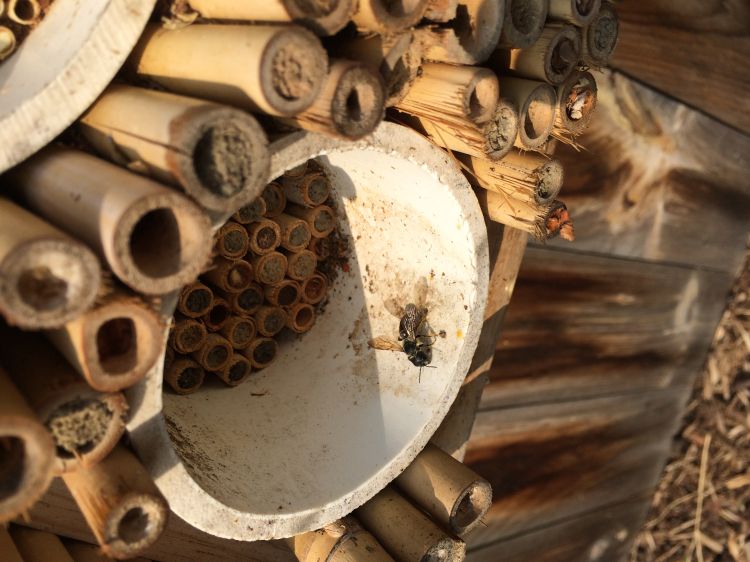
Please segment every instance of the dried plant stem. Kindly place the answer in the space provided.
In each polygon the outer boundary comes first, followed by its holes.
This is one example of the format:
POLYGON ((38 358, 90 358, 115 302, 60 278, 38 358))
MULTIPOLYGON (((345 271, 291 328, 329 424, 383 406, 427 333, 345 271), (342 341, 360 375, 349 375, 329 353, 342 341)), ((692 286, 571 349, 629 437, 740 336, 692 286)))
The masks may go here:
POLYGON ((583 132, 592 118, 597 102, 597 87, 596 82, 592 74, 588 72, 582 72, 571 75, 557 90, 558 99, 554 126, 551 134, 559 140, 568 143, 575 143, 575 138, 583 132))
POLYGON ((588 25, 583 28, 583 60, 587 65, 598 68, 607 66, 616 47, 619 33, 619 19, 616 12, 612 6, 605 4, 588 25))
POLYGON ((596 16, 600 9, 601 4, 601 0, 550 0, 549 13, 549 18, 555 20, 559 20, 582 26, 589 24, 596 16))
POLYGON ((328 525, 324 529, 304 533, 285 540, 299 562, 317 562, 325 560, 327 562, 394 562, 373 536, 362 527, 353 517, 349 516, 328 525))
POLYGON ((423 16, 429 0, 398 0, 394 1, 384 0, 359 0, 357 9, 352 19, 359 29, 380 34, 390 34, 402 31, 416 24, 423 16))
POLYGON ((493 60, 494 66, 498 69, 517 76, 530 79, 544 81, 554 85, 558 85, 565 81, 575 69, 581 57, 581 35, 577 28, 571 25, 548 24, 537 41, 528 48, 497 52, 493 60))
POLYGON ((517 78, 504 78, 500 85, 503 93, 518 112, 518 136, 515 140, 515 145, 520 148, 534 150, 543 150, 550 136, 554 123, 556 101, 557 99, 556 93, 552 87, 546 83, 517 78))
POLYGON ((537 41, 542 32, 548 14, 549 0, 506 0, 502 34, 497 47, 503 49, 517 48, 521 49, 528 48, 537 41))

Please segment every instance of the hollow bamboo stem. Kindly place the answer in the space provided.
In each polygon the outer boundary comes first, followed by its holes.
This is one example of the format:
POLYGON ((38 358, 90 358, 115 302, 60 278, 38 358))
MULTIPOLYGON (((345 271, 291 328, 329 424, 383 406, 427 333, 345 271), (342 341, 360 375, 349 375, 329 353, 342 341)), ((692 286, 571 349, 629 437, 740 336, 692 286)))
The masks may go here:
POLYGON ((279 226, 281 234, 280 245, 285 249, 292 252, 300 251, 306 248, 309 243, 312 236, 310 227, 305 220, 283 213, 274 219, 279 226))
POLYGON ((218 297, 214 299, 211 309, 201 319, 208 330, 212 332, 218 332, 224 327, 229 320, 232 312, 229 303, 222 298, 218 297))
POLYGON ((276 284, 282 281, 286 273, 288 264, 287 259, 284 255, 276 251, 252 258, 252 264, 256 279, 259 283, 266 284, 276 284))
POLYGON ((24 562, 74 562, 58 536, 51 533, 16 525, 9 527, 9 532, 17 550, 22 557, 24 562))
POLYGON ((374 32, 380 34, 390 34, 402 31, 416 24, 423 18, 429 0, 398 0, 394 1, 382 0, 359 0, 357 9, 352 19, 360 30, 374 32))
POLYGON ((79 507, 105 555, 120 559, 130 558, 141 553, 158 539, 165 526, 169 513, 169 508, 146 470, 137 458, 123 446, 119 445, 98 465, 86 469, 82 468, 63 476, 65 483, 79 507))
POLYGON ((556 100, 556 94, 553 88, 546 83, 516 78, 503 78, 501 86, 504 95, 518 112, 518 135, 514 142, 516 147, 540 151, 547 142, 551 133, 554 123, 556 100))
POLYGON ((183 395, 193 393, 199 389, 203 383, 205 376, 205 370, 195 361, 186 357, 177 357, 165 368, 164 379, 177 394, 183 395))
POLYGON ((151 295, 167 293, 180 287, 197 276, 207 261, 211 248, 210 223, 208 218, 195 204, 175 191, 80 151, 48 147, 11 172, 13 191, 28 208, 97 250, 106 260, 113 272, 126 284, 137 291, 151 295))
POLYGON ((56 328, 80 315, 93 304, 99 287, 100 271, 98 260, 89 249, 41 219, 4 198, 0 198, 0 279, 0 313, 8 323, 27 329, 56 328))
POLYGON ((317 265, 317 256, 312 252, 306 249, 298 252, 291 253, 287 255, 287 259, 288 265, 286 275, 290 278, 297 281, 303 281, 311 277, 315 272, 317 265))
POLYGON ((246 288, 253 280, 254 271, 252 266, 249 262, 239 259, 231 260, 219 257, 214 260, 212 267, 207 271, 203 273, 202 278, 210 283, 215 287, 229 293, 235 293, 240 292, 246 288))
POLYGON ((192 353, 191 356, 201 367, 208 371, 217 371, 223 369, 227 364, 231 358, 233 352, 231 344, 221 335, 214 333, 209 333, 203 346, 197 351, 192 353))
POLYGON ((601 0, 550 0, 549 5, 549 18, 553 20, 559 20, 574 24, 578 26, 584 26, 588 24, 595 18, 599 11, 601 6, 601 0))
POLYGON ((506 0, 505 7, 505 14, 502 33, 497 48, 504 49, 518 48, 523 49, 528 48, 538 40, 543 30, 549 7, 549 0, 506 0))
POLYGON ((302 301, 314 305, 320 303, 326 296, 328 289, 328 280, 321 274, 316 272, 310 277, 302 282, 301 288, 302 296, 302 301))
POLYGON ((619 32, 619 19, 616 12, 612 6, 604 4, 597 15, 583 29, 583 60, 585 64, 595 68, 607 67, 617 44, 619 32))
POLYGON ((283 308, 272 306, 261 306, 257 311, 254 316, 258 334, 267 337, 272 337, 278 334, 287 324, 288 315, 283 308))
POLYGON ((248 234, 244 226, 234 221, 228 221, 219 229, 215 235, 215 244, 217 253, 222 256, 228 259, 238 259, 243 257, 247 252, 249 248, 249 243, 248 234))
POLYGON ((221 329, 220 332, 229 342, 235 350, 246 348, 255 338, 257 330, 255 323, 253 319, 239 316, 232 316, 221 329))
POLYGON ((291 549, 299 562, 394 562, 373 536, 363 528, 353 517, 349 516, 335 522, 318 531, 313 531, 294 536, 285 541, 291 549))
POLYGON ((206 327, 203 322, 195 319, 182 317, 176 317, 170 338, 170 342, 175 351, 181 354, 189 354, 202 348, 206 341, 208 334, 206 327))
POLYGON ((213 373, 228 386, 232 387, 237 386, 246 380, 250 375, 252 371, 252 367, 250 361, 244 356, 238 353, 234 353, 225 367, 213 373))
POLYGON ((292 204, 289 204, 286 209, 287 213, 298 218, 305 220, 309 226, 312 236, 318 238, 322 238, 327 236, 332 233, 335 228, 335 216, 332 209, 326 205, 322 205, 312 208, 308 208, 292 204))
POLYGON ((477 198, 487 217, 491 220, 531 234, 537 241, 544 241, 548 239, 546 220, 549 211, 549 207, 542 206, 526 203, 508 198, 506 194, 483 189, 477 192, 477 198))
POLYGON ((299 303, 302 296, 302 290, 299 283, 290 279, 285 279, 278 284, 266 286, 264 290, 266 299, 272 306, 290 307, 299 303))
POLYGON ((581 35, 577 28, 571 25, 548 24, 537 41, 528 48, 520 49, 512 49, 508 52, 498 52, 494 60, 497 67, 508 73, 528 79, 544 81, 554 85, 558 85, 564 82, 574 71, 581 57, 581 35))
POLYGON ((220 25, 207 24, 189 26, 174 30, 166 30, 157 25, 149 25, 130 59, 130 66, 140 75, 149 78, 173 91, 279 116, 290 116, 303 111, 311 105, 319 93, 327 73, 327 56, 318 39, 310 32, 298 26, 244 25, 220 25))
POLYGON ((234 214, 232 218, 239 223, 245 225, 261 220, 266 211, 266 205, 264 199, 260 196, 241 208, 234 214))
POLYGON ((299 303, 287 308, 288 317, 287 322, 287 327, 296 333, 300 334, 309 331, 314 326, 316 314, 314 309, 310 304, 304 303, 299 303))
POLYGON ((245 349, 240 352, 251 362, 254 369, 262 369, 267 367, 274 362, 277 356, 278 349, 278 345, 274 339, 266 337, 258 337, 245 349))
POLYGON ((281 178, 281 182, 287 201, 308 207, 313 207, 325 203, 330 194, 331 187, 330 182, 325 174, 317 172, 313 172, 302 175, 285 175, 281 178))
POLYGON ((6 26, 0 26, 0 61, 2 61, 9 57, 15 50, 17 45, 17 40, 14 32, 6 26))
POLYGON ((595 79, 591 73, 587 72, 575 73, 564 83, 558 87, 557 93, 558 97, 556 114, 552 135, 560 140, 568 142, 581 134, 588 125, 596 108, 598 91, 595 79))
POLYGON ((202 283, 196 281, 185 287, 181 292, 177 305, 177 310, 185 316, 193 318, 197 318, 204 315, 211 307, 213 299, 213 293, 209 287, 202 283))
POLYGON ((251 283, 247 288, 239 293, 227 293, 219 292, 219 295, 226 299, 233 313, 244 316, 249 316, 255 313, 263 301, 264 296, 262 287, 256 283, 251 283))

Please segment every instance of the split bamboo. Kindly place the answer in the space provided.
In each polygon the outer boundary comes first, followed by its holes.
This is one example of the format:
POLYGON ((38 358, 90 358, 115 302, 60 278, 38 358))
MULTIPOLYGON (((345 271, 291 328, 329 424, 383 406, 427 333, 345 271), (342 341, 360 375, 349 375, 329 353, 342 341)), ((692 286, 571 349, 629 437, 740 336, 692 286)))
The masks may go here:
POLYGON ((529 47, 522 49, 518 48, 507 51, 497 51, 493 60, 494 66, 504 74, 509 73, 516 76, 534 80, 545 81, 553 85, 558 85, 564 82, 574 71, 581 57, 581 32, 573 25, 548 24, 537 41, 529 47))
POLYGON ((524 49, 529 47, 537 41, 543 31, 549 8, 549 0, 505 0, 505 14, 502 33, 498 45, 499 49, 509 49, 513 48, 524 49))
POLYGON ((276 220, 261 218, 261 219, 248 225, 247 230, 249 237, 249 248, 254 254, 261 255, 275 251, 281 243, 281 228, 276 220))
POLYGON ((174 359, 169 366, 165 367, 164 378, 171 388, 178 394, 183 395, 192 393, 198 390, 203 383, 205 376, 205 371, 198 363, 191 359, 179 356, 174 359))
POLYGON ((16 525, 9 527, 9 532, 16 548, 22 557, 24 562, 74 562, 58 536, 54 534, 47 532, 16 525))
POLYGON ((214 372, 217 377, 228 386, 232 387, 237 386, 246 380, 250 376, 252 369, 250 361, 244 356, 238 353, 234 353, 225 367, 214 372))
POLYGON ((204 344, 198 351, 192 353, 191 356, 201 367, 208 371, 218 371, 225 367, 229 361, 233 352, 231 344, 225 338, 218 334, 214 333, 209 333, 204 344))
POLYGON ((273 220, 278 224, 281 233, 280 246, 288 251, 295 252, 305 249, 309 243, 312 236, 310 227, 305 220, 283 213, 273 220))
POLYGON ((357 9, 352 18, 358 29, 369 32, 374 32, 380 34, 392 34, 406 29, 415 25, 423 18, 429 0, 359 0, 357 9))
POLYGON ((330 194, 331 187, 330 182, 325 174, 317 172, 307 172, 307 166, 304 167, 306 172, 302 175, 290 175, 284 174, 280 181, 284 191, 287 201, 308 207, 313 207, 325 203, 330 194))
POLYGON ((211 283, 214 287, 230 293, 238 293, 245 289, 253 280, 253 268, 250 263, 244 260, 231 260, 219 257, 214 260, 210 269, 203 273, 202 278, 211 283))
POLYGON ((278 344, 274 339, 267 337, 258 337, 245 349, 240 352, 247 357, 255 369, 262 369, 268 366, 274 362, 277 356, 278 348, 278 344))
POLYGON ((290 538, 285 541, 300 562, 394 562, 373 536, 363 528, 353 517, 349 516, 328 525, 324 529, 308 532, 290 538))
POLYGON ((318 238, 322 238, 327 236, 332 233, 335 228, 335 217, 332 209, 326 205, 322 205, 312 208, 308 208, 293 204, 289 204, 286 209, 286 213, 299 218, 305 220, 309 226, 312 236, 318 238))
POLYGON ((500 86, 504 94, 518 112, 518 136, 515 140, 515 145, 520 148, 535 150, 541 150, 547 142, 551 133, 554 124, 555 110, 557 96, 553 88, 546 83, 517 78, 504 78, 500 86))
POLYGON ((607 66, 616 47, 619 33, 619 19, 615 10, 612 6, 606 4, 601 7, 599 12, 588 25, 583 28, 583 60, 585 64, 597 68, 607 66))
POLYGON ((588 24, 595 18, 601 7, 601 0, 549 0, 549 18, 553 20, 559 20, 574 24, 578 26, 584 26, 588 24))
POLYGON ((213 293, 209 287, 202 283, 196 281, 185 287, 181 292, 177 305, 177 310, 185 316, 193 318, 197 318, 204 315, 210 309, 213 298, 213 293))
POLYGON ((229 259, 237 259, 241 258, 247 253, 249 246, 248 234, 244 226, 234 221, 227 221, 214 235, 216 251, 220 256, 229 259))

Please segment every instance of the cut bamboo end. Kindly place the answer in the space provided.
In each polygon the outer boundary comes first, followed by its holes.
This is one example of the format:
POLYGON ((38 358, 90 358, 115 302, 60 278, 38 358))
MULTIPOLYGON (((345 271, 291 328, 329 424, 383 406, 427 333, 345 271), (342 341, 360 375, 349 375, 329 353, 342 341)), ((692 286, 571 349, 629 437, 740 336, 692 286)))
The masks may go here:
POLYGON ((176 318, 171 334, 170 342, 175 351, 182 354, 189 354, 198 350, 205 344, 208 333, 203 322, 190 318, 176 318))
POLYGON ((204 344, 198 351, 192 353, 191 356, 201 367, 208 371, 218 371, 224 368, 231 358, 233 351, 231 344, 225 338, 218 334, 214 333, 209 333, 204 344))
POLYGON ((254 316, 258 334, 267 337, 272 337, 278 334, 286 326, 288 318, 287 312, 282 307, 266 306, 260 306, 254 316))
POLYGON ((498 53, 496 59, 502 68, 506 68, 515 75, 530 79, 544 81, 554 85, 558 85, 564 82, 574 71, 581 57, 581 33, 577 28, 571 25, 559 25, 551 24, 545 27, 540 37, 532 46, 525 49, 511 49, 507 63, 501 61, 503 53, 498 53))
POLYGON ((619 19, 616 12, 612 6, 606 4, 601 7, 599 12, 588 25, 583 28, 583 61, 588 65, 597 68, 608 66, 617 44, 619 33, 619 19))
POLYGON ((6 373, 0 368, 0 523, 4 523, 25 512, 45 493, 52 479, 55 455, 53 442, 49 434, 6 373))
POLYGON ((146 470, 134 455, 120 444, 106 459, 97 465, 87 469, 81 469, 63 476, 64 481, 82 512, 89 526, 100 545, 104 554, 119 559, 126 559, 140 554, 157 540, 165 527, 169 512, 169 508, 146 470))
POLYGON ((252 371, 251 362, 244 356, 238 353, 234 353, 224 368, 213 373, 228 386, 233 387, 242 384, 251 375, 252 371))
POLYGON ((373 536, 363 528, 353 517, 349 516, 328 525, 324 529, 305 533, 285 540, 299 562, 318 562, 324 560, 328 562, 394 562, 373 536))
POLYGON ((304 303, 299 303, 287 308, 288 317, 286 326, 296 333, 300 334, 309 331, 314 326, 316 314, 314 309, 310 304, 304 303))
POLYGON ((312 208, 307 208, 292 204, 289 204, 286 210, 290 215, 297 217, 306 221, 310 228, 312 236, 318 238, 323 238, 332 233, 336 226, 335 217, 332 209, 326 205, 322 205, 312 208))
POLYGON ((380 74, 384 81, 386 97, 385 106, 389 107, 395 105, 405 96, 418 75, 422 64, 423 46, 413 31, 408 31, 403 33, 385 37, 378 35, 358 38, 352 42, 342 45, 347 50, 342 54, 362 61, 378 69, 380 74))
POLYGON ((213 293, 210 288, 202 283, 196 281, 182 289, 177 305, 177 310, 186 317, 197 318, 202 316, 210 310, 213 299, 213 293))
POLYGON ((596 82, 592 74, 588 72, 582 72, 572 76, 558 88, 558 101, 553 134, 557 138, 566 138, 575 137, 581 134, 589 124, 596 107, 598 91, 596 82))
MULTIPOLYGON (((13 525, 9 527, 9 533, 17 550, 22 557, 24 562, 75 562, 69 554, 59 537, 51 533, 17 525, 13 525)), ((3 557, 4 562, 8 561, 3 557)))
POLYGON ((255 338, 257 330, 255 323, 252 319, 233 315, 221 329, 220 333, 227 339, 234 349, 245 349, 255 338))
POLYGON ((132 170, 142 171, 161 181, 178 185, 201 206, 215 212, 228 212, 258 196, 266 180, 270 162, 267 137, 254 117, 243 111, 188 97, 123 85, 111 85, 80 120, 80 130, 97 151, 109 159, 132 170))
POLYGON ((13 171, 13 190, 28 208, 99 251, 115 274, 127 285, 143 294, 160 295, 179 288, 196 277, 206 264, 211 250, 210 222, 207 215, 186 197, 147 178, 131 173, 100 159, 76 150, 48 147, 13 171))
POLYGON ((461 541, 447 534, 425 515, 397 492, 393 487, 388 486, 356 511, 355 515, 362 523, 396 560, 403 561, 424 560, 446 562, 459 562, 465 559, 466 545, 461 541))
POLYGON ((7 17, 15 23, 24 26, 33 26, 41 19, 42 9, 38 0, 9 0, 7 8, 7 17))
POLYGON ((245 225, 261 220, 266 212, 266 205, 264 199, 261 197, 256 197, 253 201, 242 207, 234 214, 232 218, 239 223, 245 225))
POLYGON ((86 247, 40 219, 4 198, 0 198, 0 313, 8 323, 26 329, 56 328, 77 317, 93 304, 99 288, 100 270, 98 261, 94 254, 86 247))
POLYGON ((283 188, 277 182, 270 182, 265 188, 262 194, 266 207, 265 217, 270 218, 274 218, 280 215, 285 209, 287 202, 283 188))
POLYGON ((280 246, 289 251, 294 252, 299 251, 306 248, 309 243, 312 236, 310 227, 305 220, 285 214, 280 214, 275 220, 279 227, 281 233, 280 246))
POLYGON ((137 297, 121 293, 112 293, 96 306, 58 330, 48 332, 48 338, 94 389, 105 392, 122 390, 131 386, 143 378, 156 363, 160 353, 160 344, 164 325, 158 314, 137 297))
POLYGON ((302 300, 307 303, 314 305, 320 303, 325 297, 328 291, 328 280, 321 274, 316 272, 310 277, 302 282, 301 288, 302 296, 302 300))
POLYGON ((536 150, 542 148, 550 136, 554 123, 556 100, 556 94, 554 90, 549 84, 516 78, 504 78, 501 87, 504 94, 518 111, 518 137, 516 141, 516 147, 536 150))
MULTIPOLYGON (((325 174, 314 172, 301 175, 286 175, 282 176, 281 181, 287 201, 308 207, 313 207, 323 204, 328 198, 330 194, 331 188, 330 182, 325 174)), ((307 171, 306 164, 304 170, 307 171)))
MULTIPOLYGON (((261 219, 248 226, 247 230, 249 237, 249 247, 252 252, 259 255, 267 254, 276 250, 282 242, 282 235, 280 226, 276 220, 266 219, 261 219)), ((281 215, 280 213, 276 218, 281 215)))
POLYGON ((148 26, 131 59, 131 65, 139 75, 147 77, 176 92, 247 108, 278 116, 291 116, 307 109, 319 94, 327 72, 327 55, 317 37, 309 31, 298 26, 246 25, 222 25, 207 24, 188 26, 180 29, 166 30, 157 25, 148 26))
POLYGON ((601 4, 601 0, 550 0, 549 13, 549 18, 555 20, 559 20, 574 24, 578 26, 584 26, 590 23, 600 11, 601 4))
POLYGON ((264 294, 261 286, 255 283, 251 283, 247 288, 239 293, 227 294, 223 295, 229 304, 234 314, 249 316, 255 313, 260 305, 263 303, 264 294))
POLYGON ((192 393, 196 391, 202 386, 205 376, 205 371, 199 364, 191 359, 184 357, 176 357, 169 366, 165 367, 164 379, 173 390, 178 394, 183 395, 192 393))
POLYGON ((216 297, 213 302, 212 306, 208 313, 201 318, 207 330, 213 332, 218 332, 224 327, 231 318, 232 311, 228 302, 222 298, 216 297))
POLYGON ((253 258, 252 263, 256 280, 260 283, 270 285, 276 284, 281 282, 286 274, 288 264, 287 259, 283 254, 275 251, 253 258))
POLYGON ((398 0, 394 1, 384 0, 360 0, 356 11, 352 19, 359 29, 380 34, 390 34, 402 31, 418 23, 422 18, 427 8, 428 0, 398 0))
POLYGON ((249 262, 240 259, 234 260, 230 260, 222 258, 216 258, 211 268, 207 271, 203 273, 202 278, 208 281, 215 287, 229 293, 236 293, 242 291, 253 281, 254 273, 253 267, 249 262))
POLYGON ((497 48, 506 49, 516 48, 521 49, 528 48, 538 40, 543 30, 548 13, 549 0, 505 0, 505 15, 502 32, 497 48))
POLYGON ((421 507, 436 521, 459 536, 464 536, 477 526, 492 505, 492 490, 489 483, 463 464, 437 447, 429 444, 396 480, 396 484, 404 493, 421 507))
POLYGON ((240 352, 251 362, 254 369, 262 369, 267 367, 273 363, 276 359, 278 351, 278 344, 274 339, 266 337, 260 337, 255 340, 245 349, 240 352))
POLYGON ((319 96, 309 108, 288 120, 290 124, 308 130, 350 140, 357 140, 372 132, 383 119, 385 106, 385 88, 380 76, 363 63, 345 60, 336 60, 331 65, 328 76, 319 96))
POLYGON ((241 258, 248 252, 249 246, 249 240, 247 230, 241 224, 231 221, 227 221, 218 231, 215 235, 215 246, 218 254, 228 259, 237 259, 241 258))
POLYGON ((17 45, 17 40, 14 32, 9 28, 5 26, 0 26, 0 61, 7 59, 10 55, 14 53, 17 45))
POLYGON ((290 279, 286 279, 276 285, 265 286, 265 296, 267 301, 273 306, 290 307, 299 303, 302 297, 302 289, 299 283, 290 279))
POLYGON ((552 238, 559 236, 564 239, 571 242, 575 240, 574 229, 572 219, 566 206, 562 201, 555 201, 550 208, 545 220, 547 238, 552 238))
POLYGON ((529 203, 509 198, 507 194, 485 189, 476 192, 477 199, 485 214, 492 221, 529 233, 537 240, 542 242, 548 239, 547 228, 545 222, 549 207, 529 203))

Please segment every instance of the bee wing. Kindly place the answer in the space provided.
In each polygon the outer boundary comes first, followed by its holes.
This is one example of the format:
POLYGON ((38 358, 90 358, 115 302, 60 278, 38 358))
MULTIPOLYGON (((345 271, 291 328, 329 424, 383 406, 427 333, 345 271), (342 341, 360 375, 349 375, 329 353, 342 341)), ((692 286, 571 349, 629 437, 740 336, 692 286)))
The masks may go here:
POLYGON ((429 289, 429 285, 426 277, 420 277, 415 284, 414 289, 414 302, 418 308, 427 308, 428 304, 429 289))
POLYGON ((384 305, 388 312, 392 314, 395 318, 401 318, 404 313, 404 307, 398 303, 398 301, 394 298, 389 298, 384 301, 384 305))
POLYGON ((378 336, 368 341, 369 347, 379 350, 403 351, 402 346, 397 342, 389 338, 382 336, 378 336))

